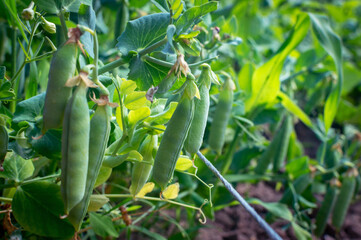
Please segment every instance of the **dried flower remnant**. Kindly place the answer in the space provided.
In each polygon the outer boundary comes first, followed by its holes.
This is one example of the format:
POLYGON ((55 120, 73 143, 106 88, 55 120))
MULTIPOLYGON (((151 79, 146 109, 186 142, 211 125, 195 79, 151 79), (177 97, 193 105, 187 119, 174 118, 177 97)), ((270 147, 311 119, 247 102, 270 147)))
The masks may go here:
POLYGON ((187 76, 189 72, 190 72, 189 67, 187 63, 184 59, 184 55, 183 54, 179 54, 175 63, 168 73, 168 77, 169 76, 173 73, 175 73, 176 74, 178 78, 180 78, 183 72, 184 77, 185 76, 187 76))

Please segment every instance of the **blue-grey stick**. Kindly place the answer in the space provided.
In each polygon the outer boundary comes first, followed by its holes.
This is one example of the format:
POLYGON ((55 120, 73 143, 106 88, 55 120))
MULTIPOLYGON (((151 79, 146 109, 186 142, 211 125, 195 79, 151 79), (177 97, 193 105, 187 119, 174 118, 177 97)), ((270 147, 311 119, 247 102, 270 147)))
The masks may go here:
POLYGON ((197 154, 199 157, 206 165, 221 181, 227 189, 241 204, 252 216, 261 226, 273 240, 282 240, 282 238, 264 221, 262 217, 258 215, 258 214, 244 199, 233 187, 221 174, 213 165, 212 163, 208 161, 206 157, 200 152, 198 150, 197 154))

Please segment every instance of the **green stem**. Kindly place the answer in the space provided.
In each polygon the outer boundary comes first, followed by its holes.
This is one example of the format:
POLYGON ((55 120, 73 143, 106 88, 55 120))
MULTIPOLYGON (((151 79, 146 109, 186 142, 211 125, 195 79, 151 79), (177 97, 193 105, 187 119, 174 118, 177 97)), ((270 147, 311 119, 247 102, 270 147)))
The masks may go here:
POLYGON ((99 45, 96 31, 94 30, 93 36, 94 38, 94 68, 92 74, 93 81, 98 85, 101 90, 102 94, 109 96, 109 92, 107 88, 99 81, 98 76, 98 66, 99 50, 99 45))
POLYGON ((98 71, 98 75, 102 75, 104 73, 108 72, 112 70, 129 62, 130 59, 126 59, 121 57, 121 58, 105 65, 104 66, 99 68, 98 71))
POLYGON ((327 142, 326 140, 323 140, 322 150, 319 162, 322 167, 324 164, 324 160, 326 152, 327 142))
POLYGON ((11 203, 12 202, 12 198, 0 197, 0 202, 4 202, 11 203))
POLYGON ((224 175, 227 173, 232 162, 233 158, 233 153, 242 135, 241 132, 241 128, 237 126, 236 130, 235 135, 229 147, 227 153, 226 151, 225 159, 225 163, 222 169, 221 174, 224 175))
POLYGON ((35 178, 28 180, 22 182, 21 185, 23 185, 38 181, 46 180, 54 178, 56 178, 60 177, 60 174, 55 174, 47 176, 36 178, 35 178))
POLYGON ((67 36, 68 30, 66 24, 66 22, 64 16, 64 11, 60 11, 59 15, 57 16, 60 18, 61 26, 65 40, 69 39, 68 38, 68 34, 67 36))
POLYGON ((214 60, 218 59, 218 56, 216 56, 211 58, 205 59, 204 60, 194 63, 188 64, 189 67, 196 67, 204 63, 210 62, 214 60))
POLYGON ((154 50, 167 43, 167 41, 168 41, 166 37, 165 38, 157 42, 146 48, 142 50, 138 53, 140 57, 144 56, 145 55, 154 51, 154 50))
POLYGON ((162 66, 170 68, 172 68, 174 64, 172 63, 171 63, 155 58, 148 55, 144 55, 142 58, 148 61, 159 65, 162 66))

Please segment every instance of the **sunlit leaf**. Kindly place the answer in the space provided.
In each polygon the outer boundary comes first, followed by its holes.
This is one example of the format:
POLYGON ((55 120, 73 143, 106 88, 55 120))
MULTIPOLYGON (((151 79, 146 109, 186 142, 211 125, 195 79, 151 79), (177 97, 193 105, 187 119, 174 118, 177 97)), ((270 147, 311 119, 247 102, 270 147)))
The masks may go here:
POLYGON ((141 198, 145 196, 147 194, 153 191, 155 184, 153 182, 150 182, 146 183, 136 196, 137 197, 141 198))
POLYGON ((170 185, 162 192, 162 196, 166 199, 174 199, 178 197, 179 189, 179 183, 173 183, 175 184, 170 185))
POLYGON ((179 157, 176 163, 175 170, 180 171, 185 171, 192 167, 193 165, 193 164, 192 160, 184 156, 179 157))
POLYGON ((125 107, 131 110, 135 110, 142 107, 146 105, 147 101, 149 102, 146 98, 146 92, 135 92, 128 94, 124 101, 125 107))
POLYGON ((128 121, 131 126, 133 126, 139 122, 145 119, 149 116, 150 116, 150 108, 148 107, 142 107, 135 110, 131 110, 128 115, 128 121))

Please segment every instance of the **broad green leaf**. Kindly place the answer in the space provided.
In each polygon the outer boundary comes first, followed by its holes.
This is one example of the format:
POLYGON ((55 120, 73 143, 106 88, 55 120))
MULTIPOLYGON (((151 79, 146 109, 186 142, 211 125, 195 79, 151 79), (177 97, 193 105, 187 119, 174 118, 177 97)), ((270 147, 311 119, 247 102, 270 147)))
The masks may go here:
POLYGON ((109 202, 109 198, 108 198, 103 195, 91 195, 90 198, 89 206, 87 211, 90 212, 94 212, 98 210, 105 204, 108 202, 109 202))
POLYGON ((309 159, 307 156, 303 156, 303 157, 295 159, 287 163, 286 167, 285 168, 291 179, 295 179, 301 176, 310 172, 309 167, 309 159))
POLYGON ((145 196, 147 194, 153 191, 155 184, 153 182, 150 182, 146 183, 136 196, 137 197, 141 198, 145 196))
POLYGON ((6 100, 13 99, 15 96, 14 90, 12 89, 11 84, 9 81, 6 81, 2 83, 0 87, 0 100, 6 100))
POLYGON ((322 47, 330 54, 334 61, 336 66, 337 71, 338 81, 335 87, 330 94, 327 99, 325 104, 324 113, 324 121, 326 133, 327 133, 332 124, 337 112, 343 85, 342 50, 342 46, 341 39, 335 34, 331 28, 327 17, 315 14, 309 13, 310 18, 312 23, 312 27, 313 31, 322 47))
POLYGON ((176 108, 178 103, 176 102, 171 102, 166 110, 158 114, 151 116, 146 120, 151 123, 164 124, 168 122, 173 114, 176 108))
POLYGON ((12 152, 13 153, 8 153, 4 161, 3 166, 4 171, 0 172, 0 177, 10 179, 8 180, 13 180, 17 182, 20 182, 32 176, 34 171, 34 166, 31 160, 25 160, 18 155, 12 152))
POLYGON ((279 90, 277 97, 280 98, 281 102, 282 105, 290 112, 296 116, 306 125, 311 128, 312 128, 312 122, 305 112, 300 108, 284 93, 280 91, 279 90))
POLYGON ((32 122, 36 122, 38 119, 42 118, 42 111, 44 103, 45 96, 45 92, 41 94, 40 94, 17 104, 16 110, 14 114, 13 122, 18 123, 22 121, 32 122))
POLYGON ((118 237, 119 235, 115 228, 111 218, 110 216, 103 215, 92 212, 89 213, 90 219, 90 225, 96 234, 102 237, 112 236, 113 237, 118 237))
POLYGON ((142 92, 138 91, 139 92, 135 92, 128 94, 124 101, 125 107, 129 109, 130 110, 135 110, 145 106, 148 101, 145 96, 146 94, 146 92, 142 92))
POLYGON ((133 126, 135 125, 139 122, 145 119, 150 116, 150 112, 151 112, 149 107, 142 107, 135 110, 131 110, 128 115, 128 121, 131 126, 133 126))
POLYGON ((255 198, 250 198, 252 199, 247 199, 247 202, 251 204, 257 204, 262 206, 268 210, 271 213, 277 217, 284 219, 288 221, 292 221, 293 219, 292 213, 290 211, 287 206, 287 205, 277 202, 264 202, 260 200, 255 198))
MULTIPOLYGON (((55 24, 60 26, 61 24, 59 17, 55 16, 48 16, 50 17, 46 17, 46 20, 51 22, 55 24)), ((77 26, 77 24, 72 21, 68 20, 66 22, 66 26, 69 28, 76 28, 77 26)))
POLYGON ((192 160, 186 157, 186 156, 182 156, 179 158, 178 159, 176 163, 175 170, 179 171, 183 171, 182 172, 187 170, 193 166, 193 164, 192 160))
POLYGON ((136 81, 137 85, 140 90, 147 90, 152 86, 157 86, 167 75, 170 69, 170 68, 162 66, 146 60, 144 60, 138 56, 136 56, 130 61, 129 66, 130 70, 128 76, 128 78, 132 79, 136 81))
POLYGON ((177 31, 176 31, 178 35, 185 32, 191 27, 195 24, 198 23, 200 18, 210 12, 217 10, 218 4, 219 3, 215 1, 211 1, 202 5, 193 7, 188 9, 182 14, 178 20, 175 25, 177 29, 177 31))
POLYGON ((175 183, 170 185, 162 192, 162 196, 166 199, 174 199, 178 197, 179 191, 179 183, 175 183))
MULTIPOLYGON (((82 4, 79 9, 78 14, 78 24, 90 28, 91 30, 95 30, 96 24, 96 15, 91 5, 90 6, 82 4)), ((81 43, 82 43, 84 48, 91 58, 94 58, 94 51, 93 36, 88 32, 84 32, 80 38, 81 43)))
POLYGON ((127 56, 130 51, 135 51, 137 52, 163 39, 164 39, 169 22, 169 13, 158 13, 145 16, 129 22, 128 23, 125 30, 118 39, 117 47, 123 56, 127 56))
POLYGON ((61 196, 59 185, 45 181, 38 181, 23 185, 18 187, 13 199, 12 206, 13 213, 16 220, 21 226, 25 230, 38 235, 51 238, 69 238, 73 236, 74 232, 73 226, 65 219, 61 219, 60 216, 64 215, 64 205, 61 196))
POLYGON ((82 1, 83 0, 35 0, 33 1, 37 4, 39 8, 49 13, 54 14, 58 14, 62 9, 63 8, 67 9, 68 7, 74 3, 77 3, 79 6, 82 1))
POLYGON ((270 60, 260 67, 255 71, 252 77, 252 93, 250 97, 246 101, 246 112, 259 105, 265 105, 269 103, 273 102, 280 88, 280 74, 281 74, 284 62, 287 57, 291 52, 303 39, 306 35, 308 31, 309 23, 309 19, 307 14, 301 13, 298 17, 297 21, 294 28, 291 32, 289 36, 278 51, 276 55, 270 60))

